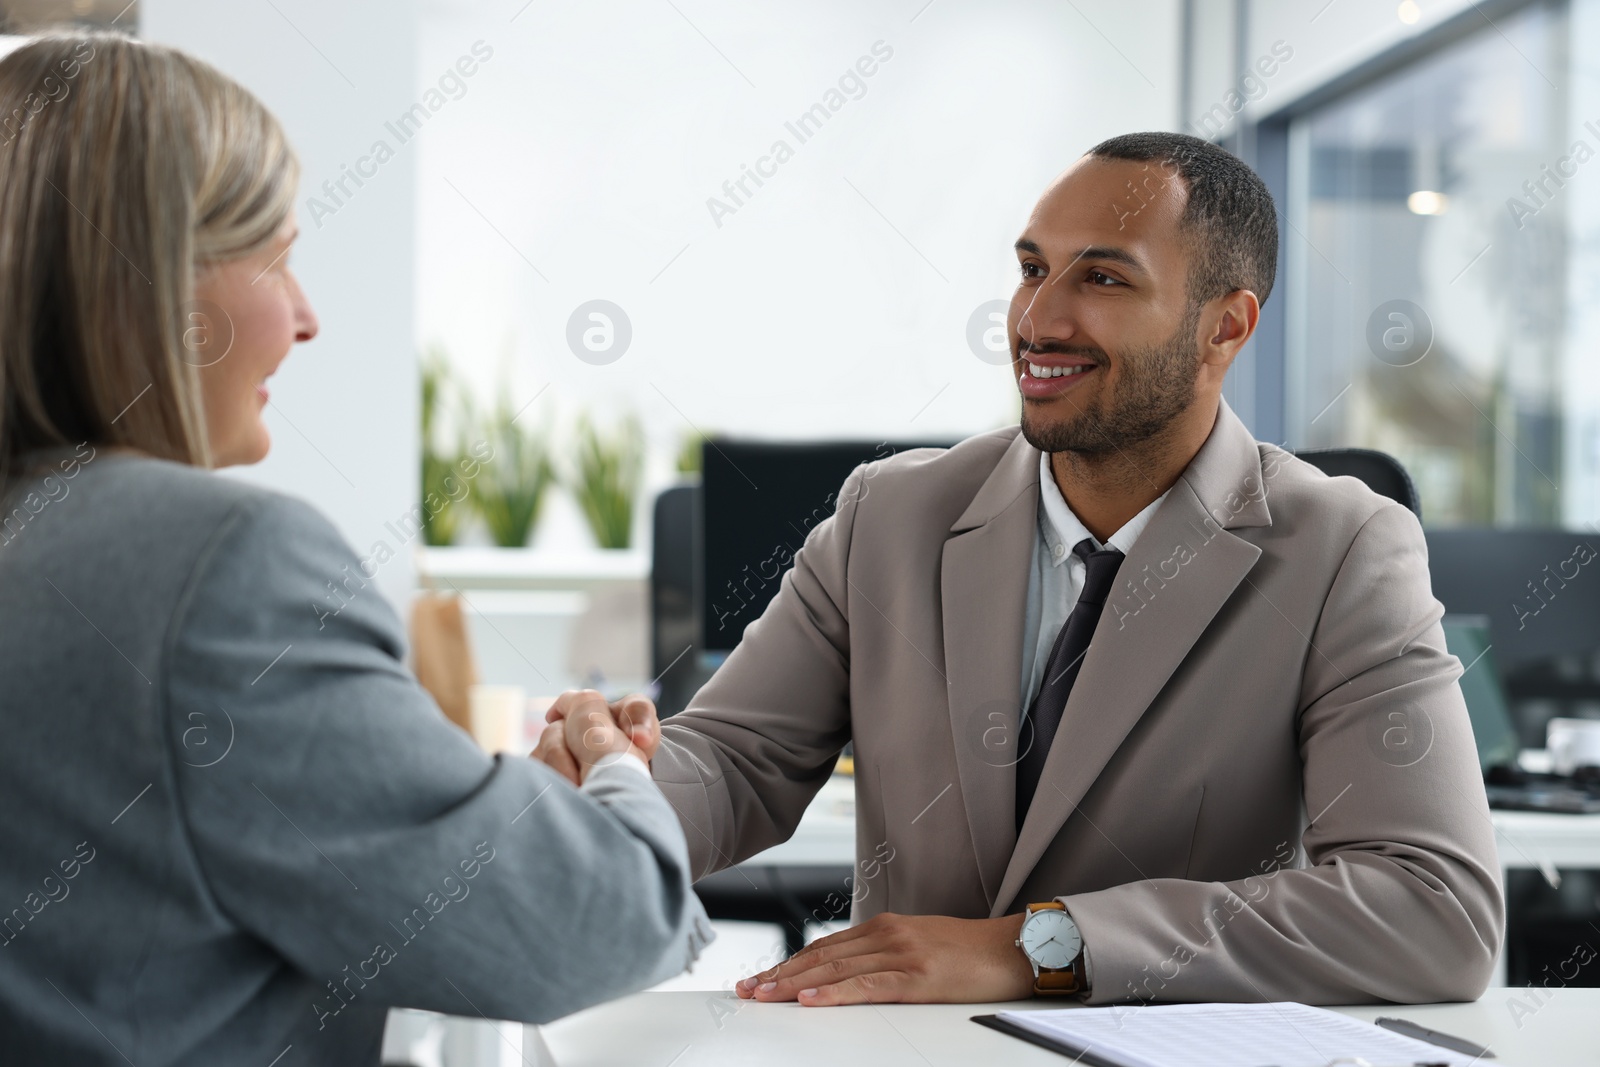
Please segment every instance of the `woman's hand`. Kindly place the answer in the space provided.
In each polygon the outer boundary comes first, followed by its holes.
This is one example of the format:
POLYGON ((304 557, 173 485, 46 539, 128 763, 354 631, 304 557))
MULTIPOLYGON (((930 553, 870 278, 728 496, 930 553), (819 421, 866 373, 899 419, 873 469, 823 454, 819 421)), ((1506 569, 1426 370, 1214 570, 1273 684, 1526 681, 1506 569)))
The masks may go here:
POLYGON ((624 754, 632 754, 648 764, 660 743, 660 728, 653 702, 644 696, 632 695, 612 703, 596 690, 576 690, 562 693, 546 714, 547 725, 532 756, 552 767, 575 784, 582 784, 592 768, 613 762, 624 754))

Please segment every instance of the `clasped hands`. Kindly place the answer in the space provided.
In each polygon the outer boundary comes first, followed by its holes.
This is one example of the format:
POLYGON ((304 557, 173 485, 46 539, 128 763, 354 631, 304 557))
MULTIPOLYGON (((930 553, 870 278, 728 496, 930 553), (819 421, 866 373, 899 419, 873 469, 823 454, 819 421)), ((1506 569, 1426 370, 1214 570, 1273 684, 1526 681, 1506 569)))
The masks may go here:
POLYGON ((635 755, 648 765, 660 743, 660 728, 654 704, 646 697, 634 695, 612 703, 596 690, 572 690, 560 694, 546 714, 547 726, 531 756, 549 765, 575 785, 580 785, 594 768, 615 762, 625 754, 635 755))
MULTIPOLYGON (((1023 916, 976 920, 947 917, 880 914, 854 927, 819 939, 780 965, 741 980, 735 988, 740 998, 769 1002, 794 1001, 810 1006, 898 1002, 973 1003, 1023 999, 1032 994, 1033 973, 1016 943, 1023 916)), ((546 714, 547 727, 532 755, 579 785, 591 770, 630 753, 649 763, 660 743, 660 727, 653 701, 636 694, 611 703, 595 690, 563 692, 546 714)))

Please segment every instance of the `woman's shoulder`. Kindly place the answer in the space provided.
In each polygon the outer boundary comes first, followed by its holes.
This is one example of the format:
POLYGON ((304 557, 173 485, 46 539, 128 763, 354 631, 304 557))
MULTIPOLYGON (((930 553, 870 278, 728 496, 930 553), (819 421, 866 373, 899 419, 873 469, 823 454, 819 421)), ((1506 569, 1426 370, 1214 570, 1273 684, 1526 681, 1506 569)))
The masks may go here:
POLYGON ((259 561, 285 557, 341 557, 351 550, 330 520, 309 502, 229 473, 220 473, 184 464, 141 456, 117 457, 122 469, 109 465, 104 477, 116 483, 116 492, 131 516, 138 515, 155 527, 176 526, 209 542, 222 542, 234 552, 254 553, 259 561))
POLYGON ((325 526, 327 521, 308 502, 237 476, 139 454, 103 451, 98 457, 83 464, 83 489, 107 506, 144 521, 160 524, 164 518, 189 525, 209 515, 219 520, 243 512, 253 519, 325 526))
POLYGON ((84 488, 112 513, 122 510, 125 521, 118 529, 141 531, 131 537, 162 557, 160 567, 176 580, 177 598, 172 605, 185 626, 223 626, 243 608, 258 622, 269 618, 312 619, 319 634, 337 617, 345 628, 356 627, 386 647, 398 644, 397 626, 386 600, 366 591, 386 557, 361 559, 333 522, 309 502, 234 476, 145 457, 118 457, 95 476, 108 486, 91 481, 84 488))
POLYGON ((236 477, 142 456, 105 451, 80 458, 78 467, 36 468, 13 483, 0 542, 0 601, 21 605, 48 623, 39 637, 60 643, 58 631, 81 626, 85 619, 150 678, 165 660, 167 645, 188 635, 271 634, 289 630, 324 635, 336 623, 342 635, 390 653, 401 646, 403 630, 384 599, 375 592, 360 593, 374 577, 329 520, 308 503, 236 477))
POLYGON ((122 547, 124 558, 154 559, 175 556, 193 561, 223 540, 298 546, 336 552, 344 545, 331 523, 307 502, 237 477, 127 451, 82 446, 74 453, 54 454, 32 463, 11 480, 0 503, 9 541, 31 544, 33 551, 55 552, 81 541, 122 547))

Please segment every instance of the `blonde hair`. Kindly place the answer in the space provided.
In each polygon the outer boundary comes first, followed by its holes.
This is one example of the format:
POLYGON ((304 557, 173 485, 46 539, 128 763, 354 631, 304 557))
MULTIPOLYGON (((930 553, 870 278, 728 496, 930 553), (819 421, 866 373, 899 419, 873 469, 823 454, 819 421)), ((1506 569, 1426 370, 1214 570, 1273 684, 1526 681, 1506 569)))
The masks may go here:
POLYGON ((299 164, 277 120, 254 96, 213 67, 172 49, 105 32, 38 37, 0 60, 0 489, 29 452, 78 444, 127 446, 157 457, 207 467, 211 463, 197 365, 184 349, 196 268, 256 252, 272 239, 292 210, 299 179, 299 164))

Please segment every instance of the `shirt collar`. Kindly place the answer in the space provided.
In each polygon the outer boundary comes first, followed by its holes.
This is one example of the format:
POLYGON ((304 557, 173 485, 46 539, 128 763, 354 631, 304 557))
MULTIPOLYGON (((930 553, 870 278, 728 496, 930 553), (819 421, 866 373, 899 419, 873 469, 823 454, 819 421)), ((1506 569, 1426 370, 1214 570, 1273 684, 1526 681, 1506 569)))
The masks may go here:
POLYGON ((1040 452, 1040 531, 1050 549, 1049 556, 1052 565, 1061 565, 1070 557, 1073 547, 1087 537, 1098 547, 1111 546, 1126 556, 1168 493, 1163 493, 1113 533, 1104 545, 1092 536, 1067 504, 1054 479, 1050 466, 1050 452, 1040 452))

